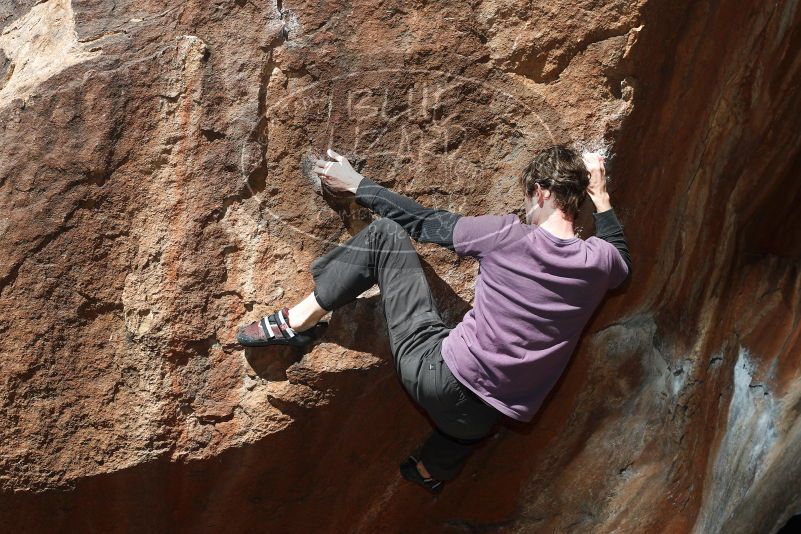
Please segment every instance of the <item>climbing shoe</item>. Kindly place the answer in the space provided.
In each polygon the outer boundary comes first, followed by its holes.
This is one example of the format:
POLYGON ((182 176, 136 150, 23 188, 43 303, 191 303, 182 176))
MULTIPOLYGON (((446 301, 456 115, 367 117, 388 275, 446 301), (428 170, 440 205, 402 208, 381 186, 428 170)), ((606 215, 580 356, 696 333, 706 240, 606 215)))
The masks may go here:
POLYGON ((320 322, 308 330, 298 332, 290 327, 288 319, 289 308, 285 307, 271 314, 240 328, 237 333, 236 338, 237 342, 243 346, 250 347, 258 347, 274 345, 308 347, 316 342, 328 326, 328 322, 320 322))
POLYGON ((433 494, 437 494, 441 492, 444 486, 444 482, 433 478, 426 478, 421 475, 417 469, 417 465, 420 460, 413 455, 410 455, 404 462, 400 464, 400 472, 404 479, 419 485, 428 491, 433 494))

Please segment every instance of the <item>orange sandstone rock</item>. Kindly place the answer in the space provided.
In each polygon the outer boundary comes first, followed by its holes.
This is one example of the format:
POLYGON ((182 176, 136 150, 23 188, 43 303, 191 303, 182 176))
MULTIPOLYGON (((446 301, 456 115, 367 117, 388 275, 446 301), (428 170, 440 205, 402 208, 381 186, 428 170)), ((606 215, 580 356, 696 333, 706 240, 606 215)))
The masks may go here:
MULTIPOLYGON (((435 2, 172 2, 31 0, 0 5, 0 374, 0 520, 8 531, 380 532, 770 532, 801 508, 799 317, 801 226, 793 220, 801 189, 797 111, 801 14, 794 2, 688 2, 599 0, 435 2), (366 224, 366 215, 349 200, 325 200, 313 193, 301 170, 302 160, 331 146, 350 156, 365 175, 429 204, 469 214, 513 212, 523 207, 517 177, 538 148, 576 140, 612 146, 611 199, 625 227, 636 266, 632 283, 610 296, 592 320, 564 377, 532 425, 506 424, 479 449, 459 478, 436 500, 400 480, 396 464, 427 435, 429 423, 404 394, 394 375, 377 295, 369 295, 335 315, 327 341, 306 355, 268 349, 245 351, 234 344, 235 327, 311 291, 310 261, 366 224)), ((426 245, 419 248, 445 316, 455 323, 470 305, 476 264, 426 245)), ((581 223, 584 238, 592 234, 589 204, 581 223)))

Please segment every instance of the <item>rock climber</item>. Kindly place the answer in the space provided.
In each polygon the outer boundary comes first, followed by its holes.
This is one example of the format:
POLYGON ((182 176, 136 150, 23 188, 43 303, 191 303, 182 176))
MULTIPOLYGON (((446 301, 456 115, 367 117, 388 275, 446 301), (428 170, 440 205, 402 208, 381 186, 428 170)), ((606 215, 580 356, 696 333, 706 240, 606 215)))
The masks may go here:
POLYGON ((378 283, 394 364, 403 387, 427 413, 435 425, 429 437, 399 466, 403 477, 436 494, 456 476, 478 442, 490 435, 503 416, 526 422, 531 420, 564 370, 587 321, 608 290, 620 286, 631 273, 631 261, 623 229, 611 205, 606 186, 604 157, 558 145, 540 151, 522 173, 521 182, 524 195, 525 224, 515 214, 470 216, 425 207, 360 175, 345 157, 329 149, 329 159, 316 160, 313 171, 331 192, 355 194, 356 201, 382 217, 310 264, 315 289, 292 308, 285 307, 240 329, 236 337, 243 346, 288 345, 304 347, 316 342, 325 326, 323 318, 378 283), (479 260, 473 307, 453 329, 443 323, 411 238, 421 243, 436 243, 462 256, 471 256, 479 260), (583 241, 573 227, 586 194, 594 202, 596 235, 583 241))

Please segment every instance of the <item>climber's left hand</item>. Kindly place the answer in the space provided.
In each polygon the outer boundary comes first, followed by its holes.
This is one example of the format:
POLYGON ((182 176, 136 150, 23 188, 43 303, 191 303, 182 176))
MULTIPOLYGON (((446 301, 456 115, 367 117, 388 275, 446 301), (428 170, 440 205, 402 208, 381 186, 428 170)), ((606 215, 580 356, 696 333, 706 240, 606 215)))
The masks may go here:
POLYGON ((354 169, 345 157, 330 149, 326 153, 335 161, 320 160, 316 160, 313 171, 319 175, 323 184, 334 192, 350 192, 355 194, 363 176, 354 169))

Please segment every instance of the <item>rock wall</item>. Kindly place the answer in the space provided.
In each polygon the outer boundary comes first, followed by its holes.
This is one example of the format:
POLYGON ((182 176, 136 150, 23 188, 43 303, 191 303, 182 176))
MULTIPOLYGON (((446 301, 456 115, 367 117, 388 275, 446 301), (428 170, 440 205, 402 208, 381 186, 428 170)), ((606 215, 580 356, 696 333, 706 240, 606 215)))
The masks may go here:
MULTIPOLYGON (((801 81, 801 14, 797 2, 618 0, 425 2, 235 1, 199 2, 24 0, 0 3, 0 240, 0 520, 10 531, 386 532, 772 532, 801 508, 799 316, 801 228, 791 217, 801 194, 797 87, 801 81), (633 250, 635 277, 596 312, 562 381, 533 424, 507 423, 479 449, 459 478, 436 500, 399 480, 397 462, 428 433, 429 423, 404 394, 393 371, 377 295, 368 295, 334 315, 327 341, 306 354, 263 349, 243 351, 233 343, 235 327, 309 292, 311 260, 368 222, 351 201, 317 197, 301 172, 302 160, 331 146, 349 155, 366 175, 429 204, 471 214, 516 212, 523 204, 516 177, 538 148, 575 139, 613 147, 610 190, 633 250)), ((455 323, 469 306, 476 264, 429 246, 419 247, 445 317, 455 323)), ((588 205, 581 235, 592 235, 588 205)))

